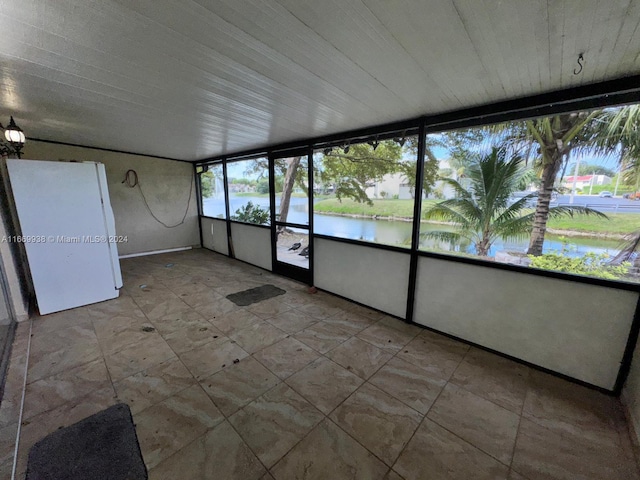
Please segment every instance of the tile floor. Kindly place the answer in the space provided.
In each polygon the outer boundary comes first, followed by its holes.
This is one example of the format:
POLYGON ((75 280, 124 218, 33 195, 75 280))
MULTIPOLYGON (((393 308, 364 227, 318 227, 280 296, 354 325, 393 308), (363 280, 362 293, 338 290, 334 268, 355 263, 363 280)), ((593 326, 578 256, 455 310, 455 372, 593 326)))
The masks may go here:
POLYGON ((26 393, 17 464, 18 478, 23 478, 29 446, 47 434, 120 401, 130 404, 150 479, 279 479, 388 479, 510 479, 638 479, 637 464, 619 401, 324 293, 309 294, 302 285, 204 250, 195 251, 123 260, 125 287, 118 299, 39 318, 20 325, 13 348, 5 398, 0 407, 0 478, 10 478, 30 326, 32 330, 26 393), (267 283, 286 289, 286 295, 241 308, 227 300, 225 295, 267 283))

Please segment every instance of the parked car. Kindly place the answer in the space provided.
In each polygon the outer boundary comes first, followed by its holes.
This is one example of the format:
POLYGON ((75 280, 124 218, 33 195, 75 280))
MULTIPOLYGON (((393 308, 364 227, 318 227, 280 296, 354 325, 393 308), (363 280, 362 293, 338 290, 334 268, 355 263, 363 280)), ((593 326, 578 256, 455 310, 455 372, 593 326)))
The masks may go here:
POLYGON ((601 191, 599 195, 600 198, 612 198, 613 196, 611 192, 609 191, 601 191))

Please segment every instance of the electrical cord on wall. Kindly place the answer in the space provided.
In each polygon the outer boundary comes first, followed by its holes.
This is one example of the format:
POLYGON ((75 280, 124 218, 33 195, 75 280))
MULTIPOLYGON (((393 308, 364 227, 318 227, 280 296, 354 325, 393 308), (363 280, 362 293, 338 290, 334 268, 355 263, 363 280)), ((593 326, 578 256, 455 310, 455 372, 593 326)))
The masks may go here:
POLYGON ((124 180, 120 183, 126 184, 130 188, 134 188, 137 186, 143 200, 144 205, 154 219, 155 220, 166 228, 175 228, 183 224, 184 224, 186 217, 188 213, 192 197, 194 182, 190 181, 190 190, 189 197, 185 211, 181 221, 174 225, 168 225, 158 218, 151 209, 143 192, 137 172, 131 169, 126 172, 124 180))

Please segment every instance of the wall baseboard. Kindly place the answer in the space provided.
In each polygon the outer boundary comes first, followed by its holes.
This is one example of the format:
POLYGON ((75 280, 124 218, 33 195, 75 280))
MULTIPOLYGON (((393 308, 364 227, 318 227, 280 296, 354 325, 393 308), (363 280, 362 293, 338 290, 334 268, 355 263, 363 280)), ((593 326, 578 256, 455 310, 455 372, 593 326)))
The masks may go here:
POLYGON ((181 251, 190 250, 194 247, 190 246, 183 247, 168 249, 159 250, 123 255, 119 256, 119 259, 123 259, 136 257, 152 255, 168 253, 176 252, 181 251))

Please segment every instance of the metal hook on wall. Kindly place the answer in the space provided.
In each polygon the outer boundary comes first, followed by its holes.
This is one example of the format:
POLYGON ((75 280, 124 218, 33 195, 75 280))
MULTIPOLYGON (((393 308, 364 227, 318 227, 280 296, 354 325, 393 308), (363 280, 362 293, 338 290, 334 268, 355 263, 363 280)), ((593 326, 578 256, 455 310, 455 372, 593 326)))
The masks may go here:
POLYGON ((580 53, 578 57, 577 62, 579 66, 579 68, 574 69, 573 73, 575 74, 573 75, 577 75, 581 73, 583 69, 583 65, 584 57, 582 53, 580 53))

